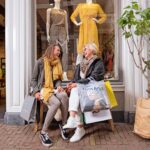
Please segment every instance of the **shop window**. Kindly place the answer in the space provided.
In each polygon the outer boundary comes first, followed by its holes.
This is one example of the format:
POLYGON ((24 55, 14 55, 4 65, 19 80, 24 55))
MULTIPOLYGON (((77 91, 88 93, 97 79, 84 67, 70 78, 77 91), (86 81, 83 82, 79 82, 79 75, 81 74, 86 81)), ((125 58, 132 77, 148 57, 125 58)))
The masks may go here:
MULTIPOLYGON (((106 21, 103 24, 99 25, 97 23, 98 35, 98 40, 99 44, 100 56, 102 57, 105 67, 106 72, 105 77, 106 78, 110 78, 108 79, 114 80, 118 79, 118 66, 119 62, 118 57, 118 34, 117 19, 119 4, 119 0, 93 0, 93 3, 95 3, 99 4, 105 13, 106 13, 107 17, 106 21)), ((68 47, 68 58, 67 75, 69 80, 72 78, 76 64, 77 52, 77 45, 79 38, 79 27, 73 24, 70 18, 71 15, 74 11, 80 2, 84 4, 85 0, 63 0, 61 3, 61 9, 66 10, 68 18, 67 17, 68 23, 69 38, 68 47)), ((37 0, 37 57, 40 57, 47 46, 48 45, 46 33, 46 13, 48 8, 53 8, 54 6, 53 5, 54 1, 48 0, 37 0)), ((79 18, 77 18, 77 21, 79 21, 79 18)))

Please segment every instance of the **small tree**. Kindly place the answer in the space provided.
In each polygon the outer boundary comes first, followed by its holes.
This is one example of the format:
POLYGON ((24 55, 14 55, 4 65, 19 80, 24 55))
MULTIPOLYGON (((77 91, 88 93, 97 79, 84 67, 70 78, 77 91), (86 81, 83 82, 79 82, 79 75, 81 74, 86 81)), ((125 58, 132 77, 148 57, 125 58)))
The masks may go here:
POLYGON ((146 58, 143 56, 143 52, 146 51, 146 53, 150 55, 150 50, 145 49, 147 46, 147 44, 150 44, 150 8, 142 9, 137 2, 131 2, 131 4, 124 8, 124 12, 123 13, 120 17, 118 21, 118 23, 121 28, 123 32, 123 34, 127 40, 128 47, 132 57, 135 65, 136 65, 136 67, 140 69, 142 73, 148 81, 148 87, 147 92, 150 93, 150 79, 148 75, 148 70, 150 70, 150 59, 146 58), (131 40, 135 48, 133 50, 131 47, 131 42, 128 41, 131 40), (136 59, 136 55, 137 57, 139 59, 136 59))

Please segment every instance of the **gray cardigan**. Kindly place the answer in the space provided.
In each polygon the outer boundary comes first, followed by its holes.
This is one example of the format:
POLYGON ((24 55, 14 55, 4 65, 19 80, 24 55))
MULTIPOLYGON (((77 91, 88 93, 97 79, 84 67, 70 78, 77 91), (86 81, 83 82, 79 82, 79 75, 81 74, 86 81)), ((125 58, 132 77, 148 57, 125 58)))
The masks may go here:
MULTIPOLYGON (((42 58, 39 58, 36 62, 34 68, 32 76, 31 82, 30 86, 31 84, 31 89, 30 94, 34 95, 35 93, 40 92, 41 88, 42 89, 45 78, 44 77, 44 63, 42 58)), ((54 86, 54 88, 56 88, 61 85, 61 80, 55 80, 54 82, 53 80, 54 86)))

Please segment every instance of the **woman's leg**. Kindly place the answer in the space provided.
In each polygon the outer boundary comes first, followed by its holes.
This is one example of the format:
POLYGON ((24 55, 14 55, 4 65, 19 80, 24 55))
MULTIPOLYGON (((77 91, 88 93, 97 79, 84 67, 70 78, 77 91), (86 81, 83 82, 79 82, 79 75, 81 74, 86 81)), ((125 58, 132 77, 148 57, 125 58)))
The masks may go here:
POLYGON ((79 107, 79 102, 78 89, 77 87, 76 87, 72 89, 70 94, 69 101, 69 111, 71 116, 74 117, 75 117, 78 111, 79 107))
POLYGON ((60 106, 60 102, 58 98, 57 97, 53 95, 53 96, 50 97, 48 103, 48 109, 44 123, 42 130, 42 132, 47 132, 49 126, 55 115, 57 110, 60 106))
POLYGON ((61 93, 57 93, 56 96, 60 101, 60 106, 62 117, 62 125, 66 124, 68 115, 68 106, 69 100, 67 94, 64 92, 59 92, 61 93))
POLYGON ((77 87, 76 87, 72 89, 70 94, 69 103, 69 115, 70 115, 68 119, 67 124, 62 128, 75 128, 77 126, 76 117, 78 112, 79 104, 79 100, 78 91, 77 87))
POLYGON ((56 114, 56 112, 60 105, 60 100, 59 102, 58 98, 53 95, 53 96, 50 97, 48 101, 48 109, 44 123, 43 127, 40 133, 40 137, 41 141, 44 146, 51 146, 52 144, 52 142, 48 135, 47 131, 50 124, 53 119, 55 114, 56 114))
POLYGON ((62 124, 59 124, 59 127, 61 132, 61 136, 64 140, 68 140, 69 138, 68 139, 68 134, 66 130, 64 129, 63 129, 62 125, 63 125, 67 122, 68 112, 68 97, 66 93, 64 92, 59 92, 61 93, 57 93, 56 96, 60 101, 60 106, 62 117, 62 124))

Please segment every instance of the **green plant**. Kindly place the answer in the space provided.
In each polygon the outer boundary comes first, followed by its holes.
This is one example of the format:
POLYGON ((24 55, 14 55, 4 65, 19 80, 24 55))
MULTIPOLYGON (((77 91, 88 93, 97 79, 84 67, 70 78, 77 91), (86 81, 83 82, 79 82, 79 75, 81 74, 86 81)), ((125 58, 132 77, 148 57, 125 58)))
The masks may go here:
POLYGON ((149 85, 147 90, 150 94, 150 81, 147 71, 150 70, 150 61, 147 56, 146 59, 143 54, 144 54, 145 50, 147 54, 150 53, 150 50, 146 49, 147 46, 145 45, 150 44, 150 8, 148 8, 142 9, 139 4, 140 3, 135 2, 131 2, 131 4, 124 8, 124 12, 123 13, 118 20, 118 23, 122 30, 125 37, 127 41, 128 47, 131 54, 134 62, 137 68, 139 68, 145 77, 148 81, 149 85), (131 43, 134 47, 132 50, 131 45, 131 43), (131 41, 133 42, 130 42, 131 41))

